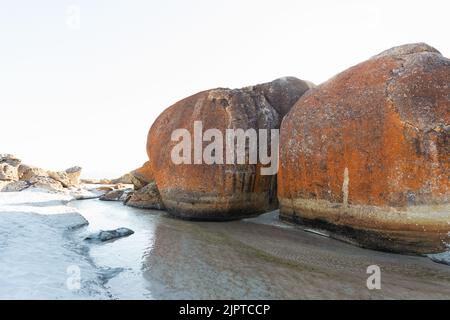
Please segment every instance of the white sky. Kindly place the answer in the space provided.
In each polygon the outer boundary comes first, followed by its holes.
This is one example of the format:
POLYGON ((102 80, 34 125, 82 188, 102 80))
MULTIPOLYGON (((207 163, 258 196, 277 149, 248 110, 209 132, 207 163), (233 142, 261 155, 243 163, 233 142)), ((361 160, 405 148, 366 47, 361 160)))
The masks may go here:
POLYGON ((51 169, 62 169, 74 165, 82 165, 85 177, 115 177, 139 166, 146 161, 145 145, 147 132, 159 113, 178 100, 202 90, 217 87, 238 87, 270 81, 281 76, 295 76, 319 84, 339 72, 392 46, 414 42, 426 42, 439 50, 446 56, 450 56, 450 1, 338 1, 188 0, 103 0, 39 0, 0 0, 0 153, 13 153, 28 163, 51 169), (80 8, 80 29, 71 28, 68 8, 71 4, 80 8))

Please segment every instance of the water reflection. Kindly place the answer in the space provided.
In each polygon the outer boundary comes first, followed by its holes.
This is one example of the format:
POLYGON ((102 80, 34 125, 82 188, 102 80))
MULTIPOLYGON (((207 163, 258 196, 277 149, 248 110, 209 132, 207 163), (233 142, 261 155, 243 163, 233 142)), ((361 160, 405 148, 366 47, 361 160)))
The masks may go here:
POLYGON ((291 299, 314 298, 450 298, 450 268, 432 262, 426 258, 405 256, 376 252, 359 248, 330 239, 307 233, 295 228, 275 226, 276 217, 270 214, 250 221, 240 221, 220 223, 182 221, 170 218, 158 211, 148 211, 130 208, 117 203, 90 200, 76 202, 72 205, 81 209, 90 223, 89 230, 84 231, 122 227, 128 227, 135 231, 134 235, 114 242, 90 246, 90 255, 99 267, 124 268, 122 272, 107 282, 107 286, 115 298, 157 299, 291 299), (382 291, 369 291, 366 286, 367 266, 378 264, 382 270, 382 291))
POLYGON ((70 204, 79 209, 83 215, 89 222, 89 226, 85 229, 80 231, 77 236, 81 241, 87 234, 95 232, 99 230, 109 230, 121 227, 127 227, 135 231, 133 235, 119 240, 100 244, 86 244, 89 248, 89 254, 95 263, 101 270, 101 277, 108 280, 106 286, 111 293, 113 297, 125 299, 152 299, 153 297, 150 290, 148 290, 146 282, 143 278, 143 272, 145 268, 144 260, 146 255, 152 250, 154 242, 154 229, 160 216, 147 211, 125 207, 120 203, 112 202, 108 203, 97 200, 86 200, 82 201, 76 201, 70 204), (116 272, 120 268, 122 272, 116 272))

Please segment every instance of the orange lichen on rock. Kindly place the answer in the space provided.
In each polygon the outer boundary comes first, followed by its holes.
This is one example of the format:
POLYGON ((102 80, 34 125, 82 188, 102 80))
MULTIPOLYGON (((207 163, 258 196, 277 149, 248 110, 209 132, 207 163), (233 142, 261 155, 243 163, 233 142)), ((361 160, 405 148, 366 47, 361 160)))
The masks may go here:
POLYGON ((450 79, 450 60, 445 58, 435 49, 425 44, 411 44, 390 49, 343 72, 304 95, 285 118, 281 127, 280 152, 280 171, 278 177, 278 195, 280 202, 282 219, 329 230, 332 235, 373 248, 399 252, 422 253, 444 250, 450 228, 449 183, 450 165, 449 139, 450 79))
MULTIPOLYGON (((277 208, 278 204, 276 194, 276 175, 264 176, 260 174, 260 164, 174 164, 171 158, 172 149, 178 142, 172 141, 171 136, 175 129, 187 129, 193 137, 193 126, 195 121, 202 121, 203 130, 217 129, 225 136, 226 129, 278 129, 284 116, 298 99, 311 87, 310 83, 294 78, 282 78, 269 83, 241 89, 214 89, 198 93, 179 102, 165 110, 154 123, 148 135, 147 151, 155 181, 165 207, 171 213, 181 218, 207 220, 230 220, 258 214, 277 208)), ((204 141, 203 146, 209 144, 204 141)))
POLYGON ((153 171, 151 167, 151 165, 149 161, 146 161, 143 166, 131 172, 141 180, 147 183, 148 184, 155 180, 154 179, 153 171))

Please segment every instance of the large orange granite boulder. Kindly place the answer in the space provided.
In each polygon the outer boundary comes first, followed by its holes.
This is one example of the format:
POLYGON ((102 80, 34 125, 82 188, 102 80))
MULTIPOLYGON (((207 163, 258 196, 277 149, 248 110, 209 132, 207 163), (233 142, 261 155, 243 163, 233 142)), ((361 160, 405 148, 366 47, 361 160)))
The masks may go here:
MULTIPOLYGON (((226 89, 220 88, 201 92, 178 102, 164 111, 155 122, 149 132, 147 146, 151 169, 164 206, 170 213, 181 218, 201 220, 231 220, 254 215, 277 208, 276 185, 276 175, 261 175, 261 163, 247 164, 205 164, 175 164, 171 157, 172 151, 178 142, 172 140, 172 133, 177 129, 185 129, 194 137, 194 122, 201 121, 203 133, 210 129, 216 129, 226 136, 226 129, 278 129, 284 116, 298 99, 310 88, 313 84, 290 77, 276 80, 270 83, 239 89, 226 89)), ((249 148, 247 148, 245 157, 249 157, 249 148)), ((203 148, 209 144, 200 142, 203 148)))
POLYGON ((397 252, 412 253, 436 252, 445 250, 450 230, 449 179, 450 169, 449 120, 450 98, 450 60, 444 57, 435 49, 425 44, 409 44, 388 50, 339 74, 330 80, 305 94, 296 104, 285 118, 281 127, 280 150, 280 169, 278 177, 278 194, 282 219, 328 231, 333 236, 371 248, 397 252))

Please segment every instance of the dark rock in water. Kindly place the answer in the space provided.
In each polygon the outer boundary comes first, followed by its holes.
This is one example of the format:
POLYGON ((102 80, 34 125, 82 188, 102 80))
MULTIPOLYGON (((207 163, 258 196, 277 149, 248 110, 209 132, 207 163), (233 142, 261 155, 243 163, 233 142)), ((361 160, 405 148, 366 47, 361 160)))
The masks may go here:
POLYGON ((91 235, 85 238, 85 240, 92 241, 96 241, 103 242, 112 240, 128 236, 134 234, 134 231, 130 229, 126 228, 119 228, 115 230, 101 231, 97 233, 91 235))

